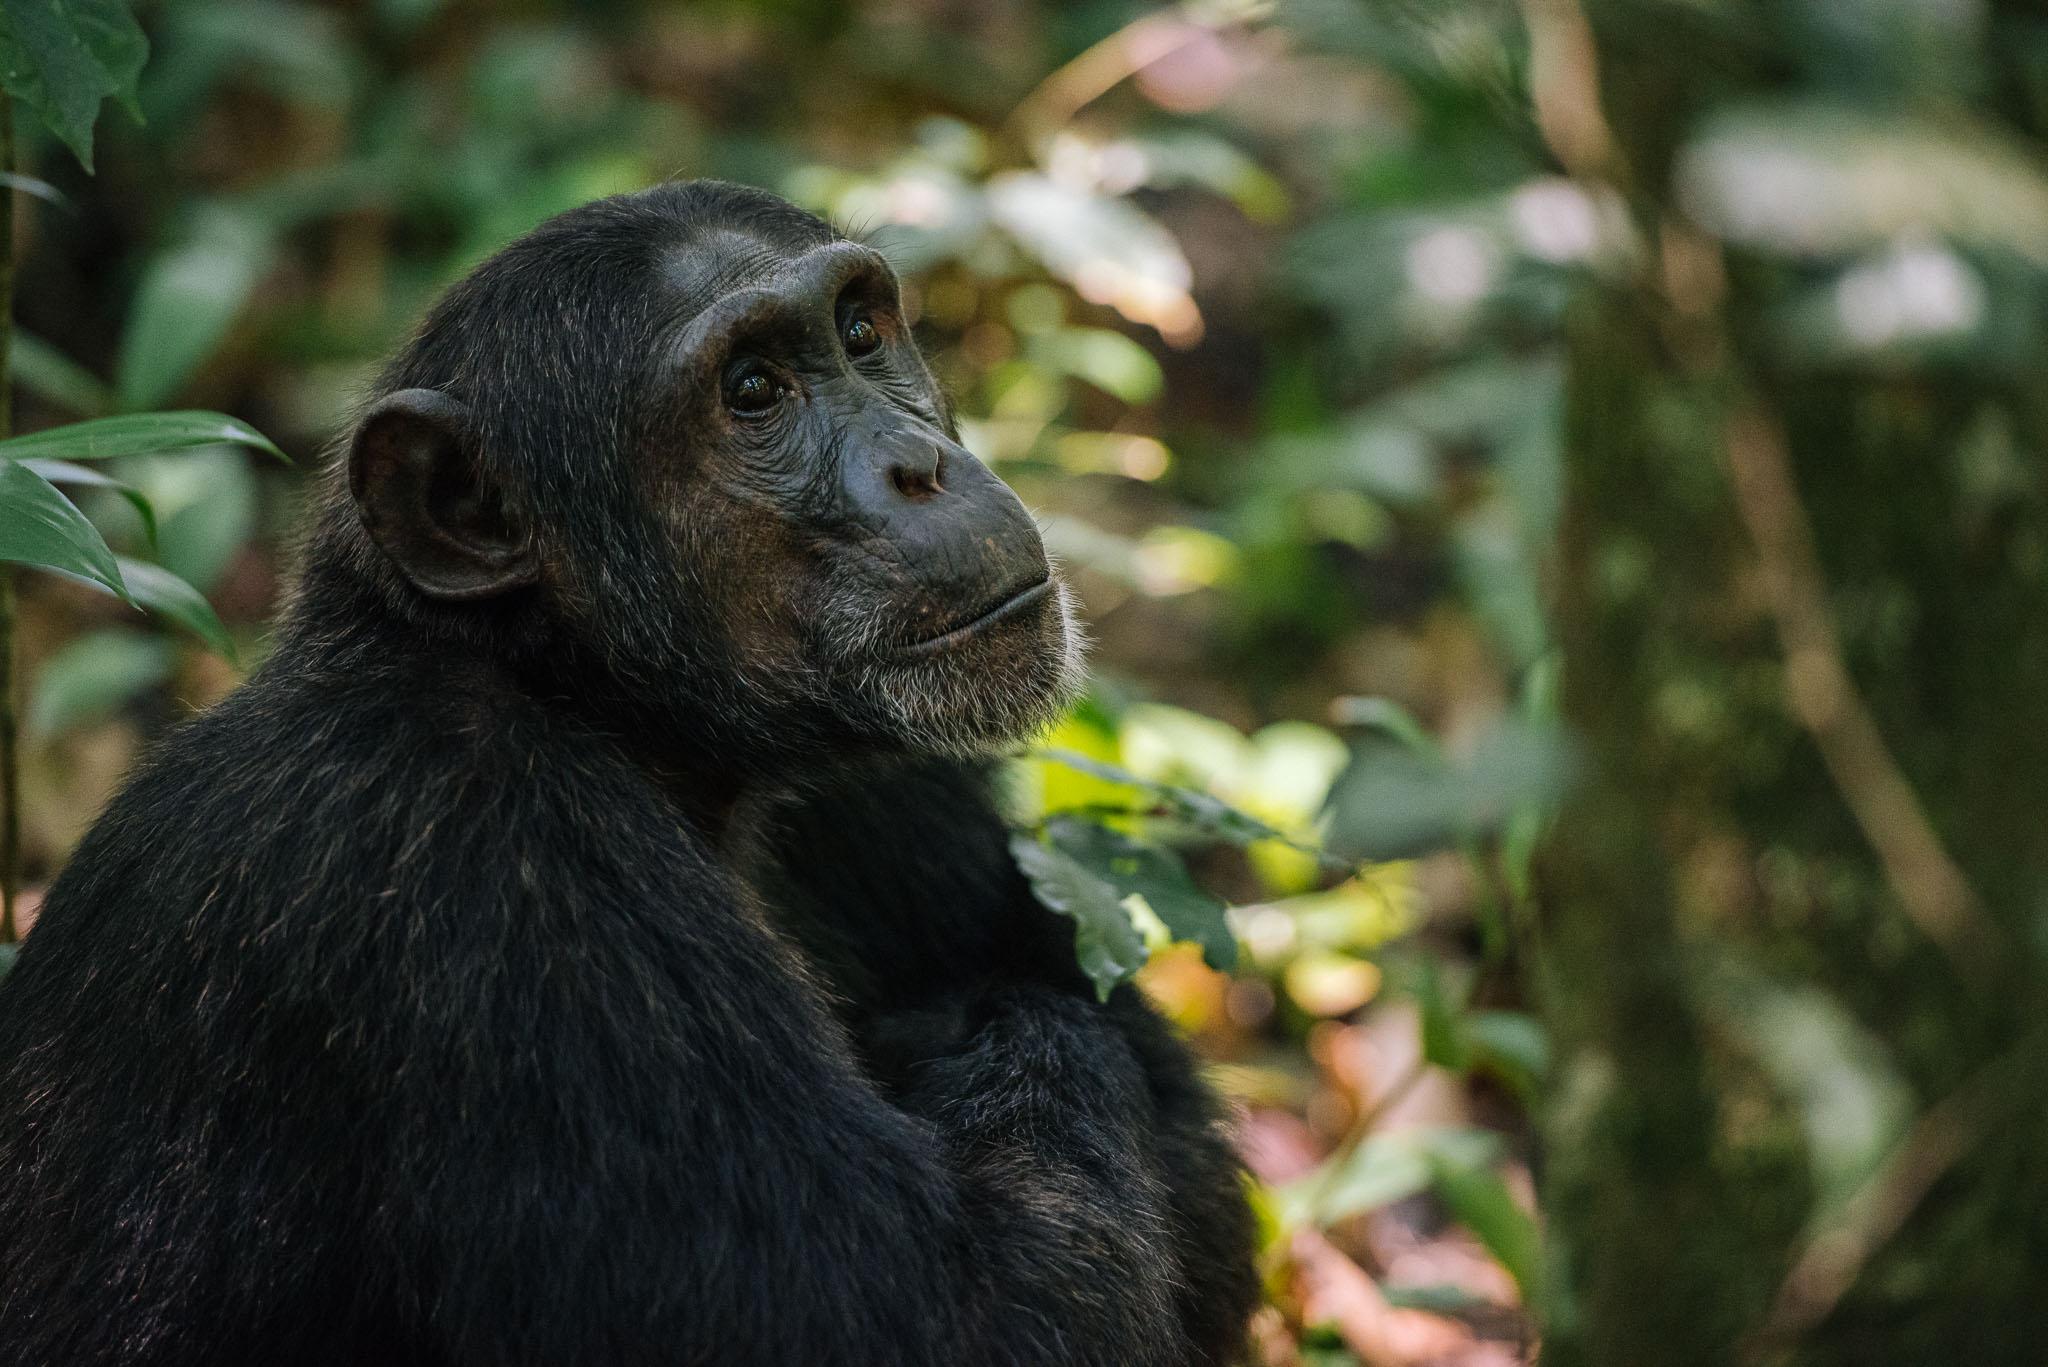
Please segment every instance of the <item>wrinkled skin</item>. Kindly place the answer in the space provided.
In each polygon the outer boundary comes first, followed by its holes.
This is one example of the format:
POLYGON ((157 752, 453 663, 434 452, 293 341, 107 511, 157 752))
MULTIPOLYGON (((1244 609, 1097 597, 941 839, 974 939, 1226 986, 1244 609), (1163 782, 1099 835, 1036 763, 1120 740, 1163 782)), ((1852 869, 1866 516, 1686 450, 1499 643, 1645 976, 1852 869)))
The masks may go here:
POLYGON ((1236 1360, 1253 1297, 1249 1218, 1215 1108, 1183 1048, 1129 988, 1098 1004, 1073 969, 1070 929, 1036 905, 1012 865, 976 759, 1056 709, 1076 669, 1066 601, 1016 498, 958 447, 876 257, 776 199, 697 182, 596 203, 542 225, 451 289, 376 388, 314 517, 302 576, 270 657, 240 690, 157 745, 57 879, 0 999, 0 1357, 21 1367, 546 1364, 1217 1364, 1236 1360))

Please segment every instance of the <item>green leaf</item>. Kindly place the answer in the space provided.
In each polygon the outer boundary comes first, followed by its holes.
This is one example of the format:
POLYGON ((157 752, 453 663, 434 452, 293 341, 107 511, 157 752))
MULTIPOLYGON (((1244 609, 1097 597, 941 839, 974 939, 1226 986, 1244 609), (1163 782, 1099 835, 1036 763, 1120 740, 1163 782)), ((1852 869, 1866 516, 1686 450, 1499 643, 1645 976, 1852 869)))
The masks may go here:
POLYGON ((252 447, 289 462, 280 449, 266 437, 242 421, 216 412, 189 410, 107 417, 48 429, 0 441, 0 458, 29 459, 93 460, 227 443, 252 447))
POLYGON ((1226 919, 1224 903, 1197 885, 1176 852, 1142 843, 1096 822, 1069 816, 1055 816, 1046 822, 1046 834, 1054 846, 1113 887, 1123 896, 1139 895, 1176 940, 1200 944, 1207 964, 1223 972, 1235 967, 1238 945, 1226 919))
POLYGON ((1294 844, 1283 832, 1213 796, 1179 786, 1142 778, 1119 766, 1064 750, 1049 748, 1034 752, 1035 756, 1111 782, 1137 788, 1162 807, 1162 813, 1182 821, 1215 838, 1231 844, 1246 845, 1268 839, 1294 844))
POLYGON ((108 629, 84 634, 67 643, 43 663, 36 675, 34 694, 27 713, 26 730, 32 738, 45 739, 113 713, 141 693, 169 679, 173 661, 173 647, 161 636, 126 630, 108 629))
POLYGON ((92 523, 46 479, 17 460, 0 460, 0 561, 32 565, 66 572, 132 602, 114 555, 92 523))
POLYGON ((1571 755, 1563 736, 1554 729, 1506 719, 1478 743, 1468 761, 1453 764, 1383 742, 1363 745, 1331 791, 1329 846, 1343 857, 1371 860, 1406 859, 1501 831, 1517 809, 1529 804, 1548 808, 1570 780, 1571 755))
POLYGON ((56 207, 69 210, 74 207, 63 194, 47 182, 35 177, 12 172, 0 172, 0 186, 42 199, 56 207))
POLYGON ((123 0, 8 0, 0 9, 0 86, 34 110, 44 123, 69 147, 88 171, 92 170, 92 133, 102 101, 110 95, 141 119, 135 100, 136 81, 148 56, 148 42, 123 0))
POLYGON ((1305 1224, 1323 1226, 1400 1201, 1429 1187, 1437 1163, 1480 1169, 1499 1160, 1502 1146, 1498 1134, 1474 1128, 1432 1126, 1370 1134, 1354 1147, 1341 1151, 1309 1173, 1274 1189, 1279 1217, 1289 1228, 1305 1224))
POLYGON ((1454 1071, 1463 1071, 1470 1064, 1469 1049, 1463 1013, 1466 991, 1445 982, 1445 976, 1434 957, 1424 956, 1419 960, 1419 971, 1415 976, 1412 989, 1419 1009, 1421 1042, 1424 1056, 1429 1063, 1454 1071))
POLYGON ((113 394, 94 375, 49 344, 17 328, 13 333, 9 356, 11 377, 24 388, 53 404, 84 417, 96 416, 113 408, 113 394))
POLYGON ((1076 958, 1101 999, 1106 999, 1112 989, 1139 969, 1147 958, 1145 946, 1123 905, 1119 891, 1066 854, 1020 832, 1012 836, 1010 846, 1014 858, 1042 905, 1076 921, 1076 958))
POLYGON ((233 641, 203 595, 186 581, 160 566, 120 556, 120 569, 135 602, 188 629, 210 649, 232 663, 237 657, 233 641))
POLYGON ((155 514, 148 498, 132 486, 93 469, 67 461, 46 459, 28 459, 20 462, 53 484, 102 488, 119 494, 133 506, 143 523, 147 537, 153 544, 158 534, 155 514))
POLYGON ((1539 1292, 1540 1235, 1532 1217, 1516 1200, 1498 1173, 1486 1167, 1470 1165, 1448 1155, 1434 1154, 1431 1161, 1433 1187, 1453 1217, 1473 1233, 1517 1283, 1526 1304, 1539 1292))
POLYGON ((1441 756, 1440 746, 1415 717, 1398 703, 1384 697, 1347 697, 1332 705, 1340 725, 1373 730, 1385 734, 1416 754, 1433 758, 1441 756))
POLYGON ((1523 1099, 1533 1105, 1549 1064, 1549 1042, 1541 1022, 1527 1013, 1503 1010, 1472 1011, 1466 1018, 1465 1032, 1474 1065, 1488 1070, 1511 1086, 1523 1099))
POLYGON ((162 521, 158 548, 152 559, 206 593, 213 589, 255 529, 259 502, 256 476, 241 451, 224 444, 123 460, 120 472, 147 495, 162 521))
POLYGON ((1409 1132, 1370 1134, 1348 1153, 1339 1155, 1340 1166, 1333 1169, 1326 1165, 1280 1190, 1280 1206, 1287 1223, 1323 1226, 1403 1200, 1429 1187, 1430 1169, 1427 1158, 1409 1132))
POLYGON ((139 284, 116 363, 116 389, 125 408, 152 408, 177 392, 213 353, 270 264, 274 245, 274 230, 250 214, 215 205, 197 217, 187 238, 151 262, 139 284))
POLYGON ((1156 399, 1164 387, 1163 373, 1157 360, 1144 347, 1123 334, 1106 329, 1071 327, 1030 339, 1027 350, 1032 361, 1049 369, 1084 380, 1127 404, 1146 404, 1156 399))

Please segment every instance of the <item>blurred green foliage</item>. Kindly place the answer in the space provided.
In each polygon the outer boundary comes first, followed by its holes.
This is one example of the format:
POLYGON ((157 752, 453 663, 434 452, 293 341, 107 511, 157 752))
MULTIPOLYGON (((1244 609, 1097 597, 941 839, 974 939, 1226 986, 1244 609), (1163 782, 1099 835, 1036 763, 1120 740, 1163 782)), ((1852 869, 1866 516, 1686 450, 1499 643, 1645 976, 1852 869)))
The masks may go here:
MULTIPOLYGON (((673 175, 718 175, 773 187, 887 252, 968 442, 1037 507, 1099 636, 1094 695, 1014 767, 1018 857, 1104 986, 1131 972, 1198 1037, 1236 1100, 1269 1234, 1266 1362, 1504 1362, 1660 1363, 2033 1361, 2048 1282, 2048 1198, 2038 1163, 2048 883, 2035 799, 2048 758, 2026 706, 2048 683, 2043 447, 2048 431, 2048 18, 2010 0, 1388 0, 754 3, 165 0, 138 8, 151 45, 132 119, 110 106, 86 177, 80 85, 23 93, 62 137, 28 142, 14 361, 20 429, 178 404, 231 411, 307 456, 346 428, 352 399, 434 294, 505 240, 564 207, 673 175)), ((233 684, 234 671, 59 583, 32 582, 24 602, 31 868, 55 867, 146 733, 233 684)), ((247 659, 260 653, 304 476, 212 445, 104 461, 109 487, 72 486, 115 551, 144 551, 210 597, 247 659)))

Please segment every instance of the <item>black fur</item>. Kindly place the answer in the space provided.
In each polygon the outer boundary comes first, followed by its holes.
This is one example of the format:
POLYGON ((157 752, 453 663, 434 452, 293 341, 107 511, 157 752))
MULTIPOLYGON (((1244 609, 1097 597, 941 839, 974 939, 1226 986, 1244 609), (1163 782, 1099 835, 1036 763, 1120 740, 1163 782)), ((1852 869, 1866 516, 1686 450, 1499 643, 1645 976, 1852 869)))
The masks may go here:
MULTIPOLYGON (((24 1367, 441 1364, 1175 1364, 1235 1361, 1253 1295, 1248 1214, 1212 1106, 1181 1046, 1128 989, 1099 1007, 1073 969, 1069 929, 1029 898, 975 768, 833 738, 817 715, 765 712, 736 685, 722 625, 667 572, 674 556, 627 457, 645 443, 644 359, 704 301, 656 288, 657 259, 716 234, 785 254, 830 236, 822 224, 756 192, 696 183, 593 205, 545 225, 450 293, 382 387, 430 386, 461 398, 510 515, 531 519, 550 568, 541 583, 476 604, 425 602, 381 559, 337 490, 318 513, 301 585, 271 658, 241 690, 162 742, 79 848, 0 992, 0 1362, 24 1367)), ((717 572, 683 546, 685 577, 717 572)))

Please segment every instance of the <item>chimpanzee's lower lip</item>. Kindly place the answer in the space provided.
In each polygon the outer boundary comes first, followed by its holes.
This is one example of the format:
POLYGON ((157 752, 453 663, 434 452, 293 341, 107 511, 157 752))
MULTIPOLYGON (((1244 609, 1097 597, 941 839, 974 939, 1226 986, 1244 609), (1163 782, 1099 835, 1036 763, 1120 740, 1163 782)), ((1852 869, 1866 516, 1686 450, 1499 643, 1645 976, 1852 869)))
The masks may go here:
POLYGON ((928 639, 904 647, 900 653, 912 657, 921 657, 940 652, 962 643, 983 631, 1037 604, 1052 592, 1053 584, 1049 575, 1028 585, 967 622, 928 639))

